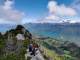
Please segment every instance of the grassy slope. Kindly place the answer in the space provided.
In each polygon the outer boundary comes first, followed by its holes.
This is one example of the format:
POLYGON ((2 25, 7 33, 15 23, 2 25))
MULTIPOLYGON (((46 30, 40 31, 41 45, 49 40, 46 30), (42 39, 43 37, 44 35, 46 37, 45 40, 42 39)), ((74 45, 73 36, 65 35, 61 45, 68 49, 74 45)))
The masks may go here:
POLYGON ((56 52, 47 48, 42 45, 43 41, 38 40, 37 42, 41 47, 41 49, 45 52, 42 54, 47 55, 45 56, 53 60, 75 60, 74 57, 73 57, 66 53, 62 56, 57 54, 56 52))

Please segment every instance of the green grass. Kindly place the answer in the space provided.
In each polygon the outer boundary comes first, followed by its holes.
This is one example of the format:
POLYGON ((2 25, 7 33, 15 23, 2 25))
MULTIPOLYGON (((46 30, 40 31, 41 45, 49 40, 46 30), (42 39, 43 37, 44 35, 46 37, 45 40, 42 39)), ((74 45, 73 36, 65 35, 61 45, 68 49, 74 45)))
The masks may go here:
POLYGON ((45 55, 53 60, 64 60, 64 57, 59 55, 53 51, 46 48, 44 48, 45 53, 44 51, 44 53, 45 55))
MULTIPOLYGON (((66 53, 64 55, 60 55, 58 54, 53 50, 51 50, 45 47, 45 45, 44 47, 42 43, 45 41, 41 41, 40 40, 36 43, 39 43, 41 45, 42 49, 42 51, 44 51, 43 55, 45 55, 47 57, 52 59, 53 60, 75 60, 74 57, 71 56, 69 51, 66 51, 62 50, 66 53)), ((47 42, 46 40, 46 43, 50 43, 51 42, 47 42)))

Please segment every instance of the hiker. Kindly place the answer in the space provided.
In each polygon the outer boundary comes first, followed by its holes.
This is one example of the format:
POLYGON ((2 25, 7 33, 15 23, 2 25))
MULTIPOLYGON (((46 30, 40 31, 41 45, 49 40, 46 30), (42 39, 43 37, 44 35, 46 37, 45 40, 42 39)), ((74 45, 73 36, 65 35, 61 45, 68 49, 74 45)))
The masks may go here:
POLYGON ((35 57, 36 49, 36 44, 34 42, 32 46, 32 51, 31 55, 34 55, 35 57))
POLYGON ((32 55, 36 56, 35 55, 36 51, 34 47, 31 54, 32 55))
POLYGON ((29 46, 29 52, 32 52, 33 47, 31 43, 29 46))

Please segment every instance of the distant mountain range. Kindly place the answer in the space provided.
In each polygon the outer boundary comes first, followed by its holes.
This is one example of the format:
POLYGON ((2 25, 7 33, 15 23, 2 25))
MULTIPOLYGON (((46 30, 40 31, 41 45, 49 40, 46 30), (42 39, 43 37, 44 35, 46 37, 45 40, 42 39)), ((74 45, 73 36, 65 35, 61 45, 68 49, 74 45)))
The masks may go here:
MULTIPOLYGON (((75 42, 80 45, 80 24, 78 23, 27 23, 23 25, 23 26, 31 32, 33 36, 45 37, 49 37, 54 38, 61 40, 68 40, 72 42, 75 42)), ((16 27, 16 25, 10 24, 0 24, 0 32, 6 32, 8 30, 16 27)))
POLYGON ((73 42, 75 42, 80 45, 80 24, 78 23, 53 23, 55 24, 51 23, 26 23, 28 24, 24 24, 24 25, 33 35, 43 37, 49 37, 61 40, 65 40, 73 42))

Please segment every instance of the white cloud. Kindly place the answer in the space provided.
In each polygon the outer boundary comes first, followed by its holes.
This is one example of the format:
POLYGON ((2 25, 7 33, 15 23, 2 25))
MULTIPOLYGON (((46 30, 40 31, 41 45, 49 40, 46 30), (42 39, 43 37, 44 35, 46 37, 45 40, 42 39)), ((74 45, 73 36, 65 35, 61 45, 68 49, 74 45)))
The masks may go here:
POLYGON ((25 14, 22 12, 13 8, 14 2, 15 1, 7 0, 4 2, 4 5, 1 5, 0 8, 0 23, 2 19, 4 22, 3 23, 7 21, 7 22, 20 23, 21 23, 21 21, 25 14))
POLYGON ((46 17, 45 19, 50 20, 58 20, 60 18, 57 16, 52 14, 52 15, 46 17))
MULTIPOLYGON (((47 6, 49 10, 49 13, 47 17, 44 17, 46 18, 42 20, 43 23, 62 23, 60 22, 71 20, 68 22, 74 23, 78 21, 79 19, 80 21, 80 19, 79 17, 77 21, 75 18, 74 22, 73 20, 75 17, 76 15, 77 17, 77 13, 76 10, 70 7, 65 6, 64 4, 60 5, 58 5, 56 1, 49 1, 48 6, 47 6)), ((40 22, 41 22, 42 21, 40 21, 40 22)))
POLYGON ((6 0, 4 3, 3 9, 4 8, 6 10, 12 9, 12 5, 15 3, 12 1, 6 0))
POLYGON ((74 17, 69 17, 65 18, 62 20, 60 20, 60 23, 67 23, 65 22, 70 23, 80 23, 80 17, 74 16, 76 17, 72 16, 74 17))
POLYGON ((73 8, 65 6, 64 4, 60 5, 58 5, 56 1, 50 1, 48 4, 48 8, 50 13, 60 15, 61 15, 65 16, 63 15, 68 16, 73 16, 77 14, 75 10, 73 8))

